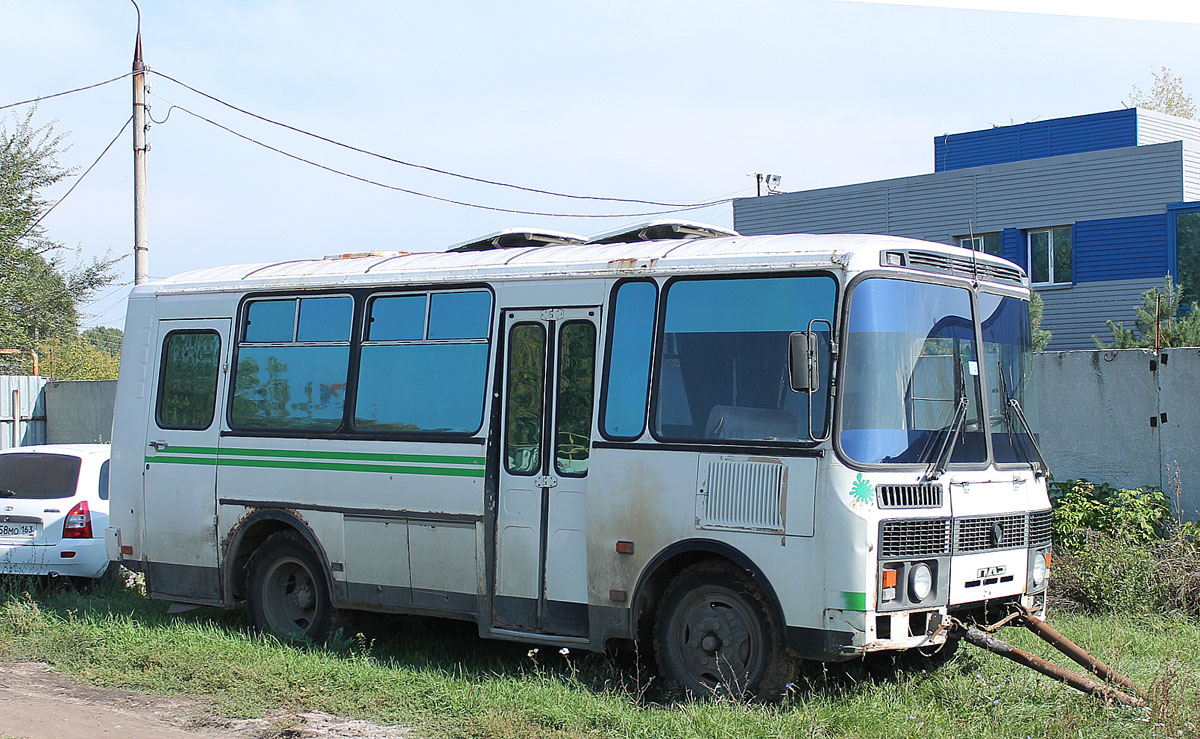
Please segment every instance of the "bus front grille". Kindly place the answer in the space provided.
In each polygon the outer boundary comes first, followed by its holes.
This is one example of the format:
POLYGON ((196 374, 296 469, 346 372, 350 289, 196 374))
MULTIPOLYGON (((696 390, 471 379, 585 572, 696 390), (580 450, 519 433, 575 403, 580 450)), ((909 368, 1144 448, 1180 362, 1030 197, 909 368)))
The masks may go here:
POLYGON ((950 552, 950 521, 946 519, 914 519, 885 521, 880 524, 880 556, 886 559, 943 555, 950 552))
POLYGON ((1025 546, 1027 539, 1026 525, 1027 521, 1027 514, 1014 514, 1010 515, 957 519, 955 529, 955 544, 954 549, 956 553, 964 553, 1015 548, 1025 546))
POLYGON ((1036 547, 1050 544, 1052 540, 1051 519, 1051 510, 1043 510, 1029 513, 1029 546, 1036 547))
POLYGON ((878 485, 877 490, 877 500, 880 508, 899 509, 926 508, 937 508, 942 506, 942 487, 936 484, 925 483, 921 484, 906 484, 878 485))

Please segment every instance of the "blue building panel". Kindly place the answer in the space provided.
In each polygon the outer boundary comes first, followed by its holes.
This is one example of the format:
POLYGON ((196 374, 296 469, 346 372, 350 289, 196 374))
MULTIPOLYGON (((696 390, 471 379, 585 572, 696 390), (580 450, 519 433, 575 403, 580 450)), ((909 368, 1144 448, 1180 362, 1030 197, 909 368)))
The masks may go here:
POLYGON ((1027 252, 1023 232, 1014 228, 1006 228, 1001 233, 1001 256, 1020 265, 1027 270, 1027 252))
POLYGON ((1076 222, 1073 230, 1074 279, 1076 283, 1137 278, 1161 277, 1168 271, 1168 216, 1163 214, 1076 222))
POLYGON ((1136 146, 1138 142, 1137 109, 1126 109, 939 136, 934 139, 936 172, 1085 152, 1136 146))

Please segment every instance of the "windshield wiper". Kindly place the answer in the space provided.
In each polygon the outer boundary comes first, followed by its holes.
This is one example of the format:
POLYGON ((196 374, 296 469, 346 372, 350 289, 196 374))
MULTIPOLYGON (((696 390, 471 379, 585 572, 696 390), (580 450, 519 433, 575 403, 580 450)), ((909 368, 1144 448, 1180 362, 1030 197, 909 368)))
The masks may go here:
POLYGON ((1002 362, 998 362, 998 373, 1002 403, 1002 417, 1006 425, 1006 430, 1011 441, 1013 436, 1014 426, 1011 416, 1015 415, 1028 439, 1039 463, 1030 463, 1035 477, 1048 475, 1048 465, 1033 433, 1018 399, 1010 397, 1002 362))
POLYGON ((965 392, 960 392, 953 417, 950 423, 944 430, 943 440, 932 462, 931 471, 925 475, 925 482, 938 480, 945 471, 954 448, 965 425, 969 401, 965 392))
POLYGON ((16 496, 16 492, 12 490, 6 489, 0 489, 0 497, 7 498, 14 497, 16 496))
POLYGON ((1044 476, 1048 474, 1048 466, 1038 443, 1029 425, 1025 415, 1018 400, 1014 398, 1008 398, 1008 405, 1014 412, 1021 425, 1026 437, 1027 437, 1038 460, 1038 465, 1031 464, 1035 477, 1040 476, 1044 476))

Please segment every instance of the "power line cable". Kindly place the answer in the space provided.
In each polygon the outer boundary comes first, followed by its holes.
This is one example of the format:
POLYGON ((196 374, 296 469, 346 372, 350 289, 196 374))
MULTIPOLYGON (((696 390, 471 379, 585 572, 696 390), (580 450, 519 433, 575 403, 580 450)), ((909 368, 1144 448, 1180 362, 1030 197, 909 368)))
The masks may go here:
POLYGON ((117 77, 89 85, 38 97, 31 99, 18 102, 0 105, 0 111, 11 108, 34 103, 96 88, 121 80, 132 75, 132 71, 123 74, 117 77))
POLYGON ((256 119, 342 148, 393 163, 434 173, 479 183, 556 197, 660 206, 681 209, 689 209, 703 206, 724 204, 729 200, 717 200, 695 203, 684 203, 625 198, 581 195, 524 186, 464 174, 399 159, 352 145, 278 121, 242 108, 189 85, 165 73, 151 69, 149 72, 184 87, 192 92, 238 112, 256 119))
POLYGON ((16 241, 19 242, 27 236, 56 208, 66 199, 101 160, 125 131, 133 120, 131 116, 100 154, 75 181, 63 196, 61 197, 35 220, 16 241))
POLYGON ((633 213, 603 214, 562 213, 506 208, 453 199, 388 184, 350 173, 297 155, 263 142, 226 126, 177 104, 172 103, 157 95, 176 109, 246 141, 289 158, 344 177, 367 184, 432 200, 460 206, 490 211, 523 215, 562 218, 624 218, 663 215, 671 213, 701 209, 729 202, 729 199, 653 211, 633 213))

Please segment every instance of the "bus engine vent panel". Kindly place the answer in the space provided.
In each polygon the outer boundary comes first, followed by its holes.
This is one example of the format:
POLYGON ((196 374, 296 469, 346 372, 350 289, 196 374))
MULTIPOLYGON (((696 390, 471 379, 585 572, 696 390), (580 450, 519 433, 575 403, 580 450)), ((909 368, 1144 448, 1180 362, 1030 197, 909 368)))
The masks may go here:
POLYGON ((701 458, 701 476, 697 501, 697 525, 702 528, 751 530, 777 532, 784 531, 787 474, 785 465, 779 460, 745 460, 725 458, 701 458))
POLYGON ((895 509, 940 508, 943 501, 942 487, 936 484, 924 483, 922 484, 908 484, 878 485, 877 490, 877 500, 880 508, 895 509))

